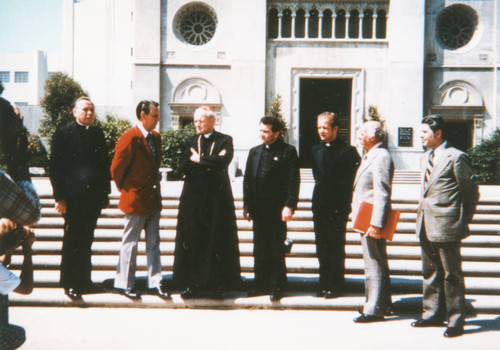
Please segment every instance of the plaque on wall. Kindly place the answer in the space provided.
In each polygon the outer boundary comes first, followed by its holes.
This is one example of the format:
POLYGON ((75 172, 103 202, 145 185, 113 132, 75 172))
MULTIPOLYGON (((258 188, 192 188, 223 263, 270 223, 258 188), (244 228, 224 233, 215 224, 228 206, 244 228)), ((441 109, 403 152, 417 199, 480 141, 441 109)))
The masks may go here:
POLYGON ((399 128, 398 129, 398 147, 412 147, 413 145, 413 128, 409 127, 409 128, 405 127, 401 127, 399 128))

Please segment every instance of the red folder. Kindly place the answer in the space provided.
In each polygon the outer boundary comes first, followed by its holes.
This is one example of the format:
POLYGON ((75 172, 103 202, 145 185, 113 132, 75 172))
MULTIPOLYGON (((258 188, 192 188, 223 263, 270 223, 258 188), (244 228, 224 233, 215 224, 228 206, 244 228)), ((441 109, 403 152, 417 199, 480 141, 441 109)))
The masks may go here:
MULTIPOLYGON (((366 232, 370 226, 373 208, 373 204, 366 202, 362 202, 359 208, 357 216, 354 221, 353 228, 362 232, 366 232)), ((384 226, 381 231, 381 237, 387 240, 392 241, 395 231, 400 215, 399 211, 390 210, 388 215, 384 226)))

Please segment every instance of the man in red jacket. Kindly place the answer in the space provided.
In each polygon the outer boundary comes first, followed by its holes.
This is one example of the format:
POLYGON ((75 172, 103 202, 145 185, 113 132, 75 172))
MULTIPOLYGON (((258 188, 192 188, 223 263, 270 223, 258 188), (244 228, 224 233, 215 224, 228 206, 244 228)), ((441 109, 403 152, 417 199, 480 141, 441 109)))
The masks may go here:
POLYGON ((159 225, 161 206, 160 175, 159 170, 161 158, 161 135, 154 130, 159 120, 159 103, 152 101, 141 101, 136 108, 136 114, 139 121, 137 126, 129 129, 121 136, 116 145, 114 158, 111 167, 111 175, 121 193, 119 207, 125 214, 125 225, 114 287, 127 297, 136 298, 135 283, 135 277, 137 250, 137 244, 143 229, 145 230, 147 259, 148 285, 151 293, 164 297, 169 297, 161 289, 162 275, 161 271, 159 225))

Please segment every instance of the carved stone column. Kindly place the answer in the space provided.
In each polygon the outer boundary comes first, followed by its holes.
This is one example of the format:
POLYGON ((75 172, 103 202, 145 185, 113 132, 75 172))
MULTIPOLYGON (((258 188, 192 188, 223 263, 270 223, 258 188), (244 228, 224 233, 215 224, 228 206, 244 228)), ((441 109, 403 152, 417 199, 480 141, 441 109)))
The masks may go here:
POLYGON ((309 38, 309 22, 310 16, 309 12, 306 12, 305 15, 305 26, 304 30, 305 30, 304 36, 305 38, 309 38))
POLYGON ((481 115, 475 115, 474 118, 474 133, 473 146, 477 146, 481 141, 483 138, 483 116, 481 115))
POLYGON ((180 129, 179 128, 179 122, 180 118, 179 115, 171 115, 171 129, 176 130, 180 129))
POLYGON ((364 18, 364 14, 360 12, 359 14, 358 27, 358 38, 362 39, 362 31, 364 18))
POLYGON ((280 8, 278 15, 278 39, 281 39, 282 37, 281 32, 282 34, 282 20, 283 14, 281 9, 280 8))
POLYGON ((350 17, 350 13, 346 12, 345 17, 345 39, 350 38, 349 33, 349 25, 350 17))

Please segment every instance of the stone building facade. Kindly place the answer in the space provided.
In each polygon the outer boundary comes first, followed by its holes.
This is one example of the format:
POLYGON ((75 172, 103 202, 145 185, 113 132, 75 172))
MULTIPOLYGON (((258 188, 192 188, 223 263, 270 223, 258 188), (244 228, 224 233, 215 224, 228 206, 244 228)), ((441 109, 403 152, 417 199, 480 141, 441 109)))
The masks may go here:
POLYGON ((495 0, 331 0, 323 1, 231 0, 64 0, 64 68, 89 91, 100 108, 133 120, 135 103, 144 98, 159 100, 161 107, 161 129, 178 128, 189 122, 195 108, 201 104, 211 105, 218 117, 217 129, 233 136, 235 143, 235 162, 244 165, 248 149, 258 143, 258 122, 276 95, 281 96, 283 113, 290 128, 289 142, 298 148, 302 167, 309 167, 308 151, 318 140, 315 129, 316 115, 326 110, 334 111, 342 116, 342 137, 355 144, 356 129, 368 115, 369 106, 375 106, 385 122, 388 133, 388 146, 395 160, 397 169, 417 170, 422 149, 419 134, 420 120, 425 113, 441 113, 451 124, 450 141, 463 149, 476 144, 498 126, 500 119, 499 88, 500 7, 495 0))

